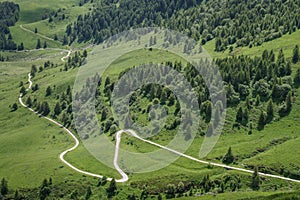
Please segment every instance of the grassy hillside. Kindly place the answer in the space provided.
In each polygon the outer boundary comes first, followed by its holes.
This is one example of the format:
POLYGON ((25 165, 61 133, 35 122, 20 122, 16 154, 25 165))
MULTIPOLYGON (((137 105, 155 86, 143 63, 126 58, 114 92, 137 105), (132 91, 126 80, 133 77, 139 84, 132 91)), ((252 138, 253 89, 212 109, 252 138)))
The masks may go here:
MULTIPOLYGON (((22 101, 26 102, 27 98, 36 99, 40 103, 46 101, 50 107, 49 117, 62 123, 64 116, 67 112, 68 127, 75 133, 72 113, 71 92, 67 90, 72 89, 79 69, 84 67, 77 63, 75 55, 79 54, 79 60, 83 58, 83 51, 73 52, 69 61, 63 63, 60 59, 68 53, 62 49, 69 49, 62 42, 68 24, 75 22, 78 16, 90 12, 93 8, 95 2, 79 6, 79 0, 60 0, 54 1, 38 0, 13 0, 21 6, 20 19, 15 26, 9 27, 14 41, 19 44, 23 41, 26 51, 18 52, 1 52, 0 54, 9 60, 0 64, 0 178, 4 178, 8 181, 9 189, 9 198, 13 198, 14 190, 18 189, 28 199, 39 199, 42 181, 51 177, 54 181, 53 185, 49 185, 51 192, 49 199, 85 199, 90 185, 92 193, 90 199, 107 199, 107 190, 109 183, 104 184, 102 180, 79 174, 61 162, 58 157, 61 152, 74 145, 74 141, 62 129, 39 117, 21 106, 18 100, 22 82, 27 89, 27 74, 33 69, 32 65, 36 65, 37 71, 32 79, 34 85, 39 85, 36 91, 30 90, 24 97, 22 101), (38 38, 42 45, 46 42, 49 49, 35 49, 38 38), (56 117, 53 113, 57 102, 60 107, 65 107, 56 117), (17 111, 12 111, 12 106, 16 102, 18 106, 17 111), (46 95, 46 91, 50 86, 52 94, 46 95), (52 40, 56 34, 58 38, 57 42, 52 40), (50 64, 45 68, 47 60, 50 64), (50 15, 53 21, 49 22, 50 15), (47 19, 42 19, 47 14, 47 19), (36 28, 38 33, 34 33, 36 28)), ((298 199, 300 188, 299 184, 273 178, 261 177, 260 190, 255 192, 251 188, 252 174, 239 172, 209 165, 201 164, 182 157, 166 167, 157 171, 146 173, 132 173, 130 169, 126 169, 129 177, 129 182, 117 184, 118 192, 115 199, 126 199, 133 195, 139 198, 147 192, 147 199, 156 199, 160 193, 166 199, 171 186, 179 192, 181 182, 184 186, 182 194, 176 194, 179 199, 298 199), (204 181, 209 174, 208 182, 204 181), (208 184, 209 190, 205 191, 208 184)), ((253 125, 253 132, 249 135, 249 125, 235 127, 236 116, 239 107, 245 106, 245 101, 241 101, 236 105, 230 105, 227 110, 226 122, 222 134, 215 147, 204 159, 211 162, 220 163, 230 146, 236 160, 229 165, 237 167, 252 169, 257 166, 259 171, 293 178, 300 179, 300 151, 297 147, 300 141, 298 132, 300 128, 298 121, 300 117, 300 88, 293 88, 293 99, 292 110, 287 116, 280 118, 278 112, 280 104, 275 104, 275 119, 258 132, 256 128, 261 109, 267 111, 267 102, 263 102, 249 112, 249 120, 253 125)), ((168 61, 180 61, 185 67, 186 61, 174 54, 165 51, 145 48, 125 54, 112 63, 102 77, 102 85, 98 91, 104 94, 106 76, 110 78, 111 83, 117 80, 120 73, 129 68, 151 62, 159 64, 168 61)), ((260 46, 248 47, 237 47, 233 44, 233 51, 215 52, 215 40, 211 40, 203 46, 213 58, 224 58, 233 56, 246 55, 252 57, 261 56, 264 50, 274 50, 276 58, 281 48, 286 59, 291 60, 293 49, 296 44, 300 45, 300 30, 265 43, 260 46)), ((117 179, 121 177, 116 170, 105 165, 92 156, 81 142, 77 149, 66 155, 65 159, 79 169, 117 179)), ((145 143, 129 135, 122 135, 121 148, 131 152, 142 153, 158 150, 157 147, 145 143)), ((141 110, 132 108, 137 121, 143 124, 149 123, 149 113, 140 111, 146 110, 151 101, 145 98, 138 98, 141 110)), ((200 150, 204 137, 197 134, 193 142, 185 153, 198 159, 200 150)), ((167 145, 174 135, 176 130, 164 130, 150 140, 163 145, 167 145)), ((101 103, 96 113, 103 128, 111 119, 107 118, 101 121, 103 108, 110 106, 109 95, 101 95, 101 103)), ((300 62, 292 65, 292 78, 300 67, 300 62)), ((87 43, 73 43, 71 48, 78 49, 87 45, 87 43)), ((170 114, 175 111, 175 105, 169 107, 170 114)), ((122 167, 123 162, 126 158, 120 157, 119 162, 122 167)), ((108 137, 114 142, 114 133, 108 137)))

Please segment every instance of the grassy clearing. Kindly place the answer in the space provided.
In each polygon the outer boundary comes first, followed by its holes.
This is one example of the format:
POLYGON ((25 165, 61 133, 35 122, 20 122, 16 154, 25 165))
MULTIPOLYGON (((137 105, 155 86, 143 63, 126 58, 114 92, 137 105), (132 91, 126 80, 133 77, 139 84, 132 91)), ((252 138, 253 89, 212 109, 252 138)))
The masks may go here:
POLYGON ((77 19, 78 15, 87 13, 92 6, 92 4, 85 4, 85 5, 81 7, 77 6, 66 8, 59 13, 57 18, 54 18, 53 22, 49 23, 48 19, 24 25, 22 26, 32 31, 34 31, 36 27, 38 31, 38 33, 39 33, 48 37, 53 38, 54 38, 55 33, 57 35, 59 40, 62 41, 64 35, 66 30, 67 25, 72 23, 77 19), (66 16, 65 20, 58 20, 63 14, 66 16))
MULTIPOLYGON (((52 11, 56 11, 54 8, 58 9, 57 6, 58 5, 62 8, 66 9, 72 7, 78 6, 79 0, 58 0, 54 1, 40 0, 10 0, 20 5, 20 9, 21 9, 19 24, 23 24, 35 22, 41 20, 43 15, 51 12, 52 11)), ((7 1, 5 0, 0 0, 3 1, 7 1)))
POLYGON ((283 51, 286 57, 291 57, 292 55, 292 51, 296 44, 300 45, 300 32, 299 30, 291 34, 287 34, 278 39, 263 43, 261 46, 251 47, 253 48, 245 47, 240 47, 234 48, 234 50, 231 54, 228 49, 224 52, 216 52, 214 51, 215 47, 215 40, 210 41, 206 44, 203 46, 210 54, 213 58, 220 58, 229 56, 234 55, 242 55, 257 56, 262 55, 263 51, 266 49, 270 50, 273 49, 276 54, 278 53, 280 49, 283 49, 283 51))
POLYGON ((11 33, 14 41, 18 44, 20 44, 22 41, 25 49, 35 49, 37 44, 37 40, 40 39, 42 47, 43 47, 45 41, 46 43, 47 41, 47 47, 50 48, 66 48, 58 41, 51 41, 43 38, 33 33, 22 30, 20 27, 20 26, 15 25, 17 26, 10 27, 11 33))

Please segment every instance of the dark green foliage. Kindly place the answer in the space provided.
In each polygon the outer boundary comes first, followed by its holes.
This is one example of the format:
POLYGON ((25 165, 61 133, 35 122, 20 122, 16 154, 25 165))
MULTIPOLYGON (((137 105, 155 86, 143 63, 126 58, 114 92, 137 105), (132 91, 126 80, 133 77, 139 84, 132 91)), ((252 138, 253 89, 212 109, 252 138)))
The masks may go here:
POLYGON ((47 179, 44 179, 39 193, 40 200, 44 200, 45 199, 50 195, 51 191, 51 188, 50 190, 49 185, 47 179))
POLYGON ((289 92, 286 98, 286 102, 285 100, 286 104, 287 113, 288 112, 290 112, 292 108, 292 92, 289 92))
POLYGON ((50 96, 52 94, 52 90, 50 86, 48 86, 46 90, 46 96, 50 96))
POLYGON ((176 192, 176 186, 173 184, 168 184, 167 187, 167 189, 165 193, 166 193, 166 198, 168 199, 175 198, 176 192))
POLYGON ((85 200, 87 200, 91 197, 92 193, 92 191, 90 185, 87 189, 85 197, 85 200))
POLYGON ((266 123, 266 117, 264 112, 262 110, 258 120, 258 128, 257 126, 258 130, 262 130, 264 127, 266 123))
MULTIPOLYGON (((14 25, 19 18, 19 12, 20 10, 19 5, 12 2, 4 1, 5 2, 0 2, 0 11, 1 9, 0 18, 0 50, 15 50, 17 49, 17 45, 14 42, 12 37, 10 33, 9 27, 14 25)), ((22 49, 21 47, 20 50, 22 49)))
POLYGON ((41 43, 40 39, 37 39, 36 49, 40 49, 41 47, 41 43))
POLYGON ((12 112, 17 110, 18 108, 17 102, 16 104, 15 102, 12 106, 11 112, 12 110, 12 112))
POLYGON ((237 112, 236 118, 236 122, 241 123, 243 119, 243 112, 242 107, 240 107, 237 112))
POLYGON ((26 105, 29 107, 33 106, 32 105, 32 101, 30 96, 29 96, 26 101, 26 105))
POLYGON ((294 82, 296 86, 299 86, 300 84, 300 68, 298 68, 294 77, 294 82))
POLYGON ((229 147, 228 151, 223 158, 222 162, 225 164, 229 164, 233 163, 234 160, 234 156, 233 156, 231 147, 229 147))
MULTIPOLYGON (((180 31, 184 31, 188 30, 188 35, 204 44, 216 37, 216 51, 221 51, 234 44, 238 46, 259 46, 263 43, 280 37, 284 34, 293 32, 300 28, 300 24, 297 13, 299 13, 300 3, 297 1, 272 1, 270 0, 259 2, 231 0, 223 4, 217 4, 214 0, 205 1, 205 4, 201 4, 201 0, 190 1, 180 0, 161 0, 157 1, 133 0, 121 0, 117 6, 113 6, 111 1, 105 0, 90 13, 83 16, 81 14, 75 23, 68 26, 66 33, 70 39, 70 43, 74 42, 76 39, 80 42, 85 42, 91 40, 95 43, 100 43, 110 36, 129 29, 143 26, 147 27, 152 26, 162 26, 180 31), (210 13, 219 13, 217 17, 210 13), (286 15, 286 9, 290 14, 286 15)), ((153 44, 154 39, 153 37, 151 44, 153 44)))
POLYGON ((293 50, 293 54, 292 61, 294 64, 298 62, 299 60, 299 47, 297 44, 293 50))
POLYGON ((255 166, 254 171, 252 178, 251 187, 252 189, 257 191, 258 190, 260 189, 260 179, 258 171, 258 168, 256 167, 255 166))
POLYGON ((22 86, 20 90, 20 93, 24 95, 26 94, 26 90, 24 86, 22 86))
POLYGON ((274 116, 274 109, 273 102, 271 99, 268 103, 267 108, 267 122, 271 122, 273 120, 274 116))
POLYGON ((41 113, 46 116, 50 113, 50 108, 48 102, 43 102, 40 108, 40 113, 41 113))
POLYGON ((115 179, 112 179, 109 186, 106 190, 108 198, 110 198, 116 195, 117 193, 117 187, 115 179))
POLYGON ((47 42, 45 40, 43 47, 45 50, 47 47, 47 42))
POLYGON ((7 182, 5 178, 2 178, 1 183, 1 187, 0 191, 1 195, 3 195, 4 196, 8 194, 8 186, 7 182))
POLYGON ((59 103, 57 102, 54 109, 54 116, 58 116, 61 112, 61 108, 59 103))

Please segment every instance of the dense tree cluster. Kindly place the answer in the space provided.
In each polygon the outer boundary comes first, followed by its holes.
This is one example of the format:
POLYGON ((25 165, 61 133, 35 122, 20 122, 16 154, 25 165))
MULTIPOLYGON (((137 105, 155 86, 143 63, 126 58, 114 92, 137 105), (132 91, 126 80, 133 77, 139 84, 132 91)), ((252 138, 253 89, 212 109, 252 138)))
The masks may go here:
POLYGON ((80 15, 75 23, 67 25, 66 33, 70 43, 74 42, 77 38, 78 42, 88 41, 92 39, 94 43, 99 43, 108 37, 133 27, 138 27, 161 26, 185 32, 196 40, 201 40, 202 45, 216 37, 216 51, 221 51, 226 49, 229 45, 248 46, 260 45, 264 42, 272 40, 280 37, 284 34, 293 32, 300 28, 300 2, 296 0, 286 1, 277 1, 267 0, 263 1, 231 0, 222 3, 218 1, 211 0, 203 2, 200 0, 178 0, 180 1, 168 0, 143 1, 137 0, 122 0, 117 4, 111 0, 106 0, 99 4, 92 12, 85 15, 80 15))
POLYGON ((16 50, 18 47, 13 40, 12 36, 10 33, 9 27, 14 25, 17 20, 18 22, 19 16, 19 12, 20 10, 19 5, 12 2, 8 2, 4 1, 6 2, 0 2, 0 11, 1 9, 0 18, 0 50, 16 50))

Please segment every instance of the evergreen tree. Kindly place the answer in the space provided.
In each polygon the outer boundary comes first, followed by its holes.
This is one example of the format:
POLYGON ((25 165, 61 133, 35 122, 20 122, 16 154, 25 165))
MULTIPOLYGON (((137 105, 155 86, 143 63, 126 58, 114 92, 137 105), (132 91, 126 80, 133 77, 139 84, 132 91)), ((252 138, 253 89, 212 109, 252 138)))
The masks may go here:
POLYGON ((300 85, 300 68, 298 68, 294 77, 294 82, 296 85, 300 85))
POLYGON ((59 103, 57 102, 54 109, 54 116, 58 116, 61 112, 61 108, 59 103))
POLYGON ((265 115, 263 111, 262 110, 258 121, 258 130, 262 130, 264 128, 266 120, 265 115))
POLYGON ((110 198, 116 195, 117 191, 117 187, 115 179, 112 179, 109 186, 106 190, 108 198, 110 198))
POLYGON ((32 105, 32 101, 30 96, 29 96, 26 101, 26 105, 29 107, 33 106, 32 105))
POLYGON ((16 111, 18 108, 17 102, 16 104, 15 102, 12 106, 12 111, 16 111))
POLYGON ((40 49, 41 47, 41 42, 39 38, 37 41, 36 49, 40 49))
POLYGON ((42 107, 42 114, 46 116, 50 113, 50 108, 48 102, 43 102, 42 107))
POLYGON ((212 115, 212 107, 211 102, 208 102, 206 106, 205 115, 205 121, 206 123, 210 122, 212 115))
POLYGON ((245 108, 243 114, 243 118, 242 123, 245 127, 248 123, 249 119, 249 113, 247 108, 245 108))
POLYGON ((236 117, 236 122, 241 123, 243 120, 243 111, 241 106, 238 110, 236 117))
POLYGON ((274 114, 273 101, 271 100, 273 99, 269 100, 267 107, 267 122, 269 122, 273 120, 274 114))
POLYGON ((256 191, 258 191, 260 188, 260 179, 258 171, 258 168, 256 167, 255 166, 253 175, 252 177, 251 188, 256 191))
POLYGON ((233 156, 231 147, 229 147, 228 151, 223 158, 222 162, 226 164, 230 164, 233 163, 234 159, 234 156, 233 156))
POLYGON ((44 43, 43 48, 46 49, 47 47, 47 42, 45 40, 44 43))
POLYGON ((8 194, 8 186, 7 182, 5 178, 2 178, 1 185, 1 195, 5 196, 6 195, 8 194))
POLYGON ((86 193, 85 200, 87 200, 91 197, 92 193, 92 191, 90 185, 87 189, 86 193))
POLYGON ((20 91, 20 93, 24 96, 26 94, 26 90, 24 86, 23 85, 20 91))
POLYGON ((19 194, 18 190, 16 190, 14 196, 14 200, 20 200, 21 198, 19 194))
POLYGON ((299 47, 297 44, 293 50, 293 54, 292 61, 295 65, 299 60, 299 47))
POLYGON ((286 106, 287 112, 290 112, 292 108, 292 92, 290 91, 287 96, 286 99, 286 106))
POLYGON ((52 93, 51 87, 49 85, 46 90, 46 96, 50 96, 52 93))

